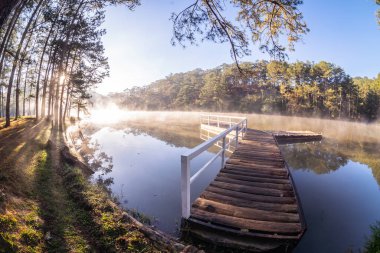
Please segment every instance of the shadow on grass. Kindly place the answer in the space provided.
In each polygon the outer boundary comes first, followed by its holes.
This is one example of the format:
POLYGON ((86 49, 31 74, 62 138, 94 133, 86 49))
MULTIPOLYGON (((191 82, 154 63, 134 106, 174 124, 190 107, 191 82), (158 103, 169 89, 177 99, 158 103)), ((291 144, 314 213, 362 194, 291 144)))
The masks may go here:
POLYGON ((46 243, 46 247, 48 251, 66 252, 70 250, 66 247, 65 238, 65 227, 67 224, 64 219, 61 207, 58 201, 61 201, 55 188, 57 181, 54 177, 51 165, 51 159, 46 150, 43 150, 40 155, 39 162, 36 172, 35 188, 34 191, 39 203, 39 215, 44 222, 44 225, 43 225, 46 243))

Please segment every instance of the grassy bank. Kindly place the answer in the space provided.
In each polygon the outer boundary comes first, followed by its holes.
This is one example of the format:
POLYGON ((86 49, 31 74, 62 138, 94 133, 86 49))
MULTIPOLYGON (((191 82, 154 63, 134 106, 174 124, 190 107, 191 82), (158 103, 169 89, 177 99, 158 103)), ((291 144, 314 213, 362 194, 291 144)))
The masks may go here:
POLYGON ((81 170, 71 166, 61 159, 60 152, 60 134, 51 131, 50 123, 43 121, 36 123, 31 119, 21 119, 8 128, 0 130, 0 156, 5 158, 0 160, 0 252, 92 252, 96 251, 105 252, 164 252, 168 250, 159 248, 133 225, 120 209, 110 201, 109 197, 101 186, 91 184, 84 176, 81 170))
POLYGON ((93 243, 96 248, 103 252, 112 252, 116 251, 127 252, 162 252, 162 250, 156 249, 153 245, 138 229, 128 222, 128 217, 124 216, 122 211, 110 201, 108 195, 100 185, 92 185, 84 177, 81 170, 65 164, 61 169, 60 173, 63 179, 63 184, 71 199, 75 201, 80 218, 82 227, 86 229, 86 233, 97 239, 93 243))

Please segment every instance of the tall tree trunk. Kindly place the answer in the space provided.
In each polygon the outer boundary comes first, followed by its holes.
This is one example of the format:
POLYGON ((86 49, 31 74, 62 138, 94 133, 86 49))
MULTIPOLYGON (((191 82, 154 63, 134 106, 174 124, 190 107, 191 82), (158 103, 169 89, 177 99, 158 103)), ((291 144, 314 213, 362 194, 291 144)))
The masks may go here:
POLYGON ((61 79, 60 81, 63 69, 62 62, 59 68, 58 69, 58 76, 56 77, 55 84, 55 95, 53 96, 54 104, 53 118, 54 120, 54 128, 57 129, 58 129, 59 121, 59 101, 60 85, 64 85, 59 83, 61 82, 61 79))
POLYGON ((351 96, 351 92, 349 93, 348 104, 348 115, 351 120, 351 102, 352 104, 351 96))
MULTIPOLYGON (((30 33, 27 40, 26 40, 24 48, 22 51, 21 55, 23 55, 23 58, 18 61, 20 62, 19 65, 18 76, 16 86, 16 111, 16 119, 19 118, 20 114, 20 96, 21 90, 20 88, 22 73, 23 66, 26 60, 27 56, 27 52, 30 41, 31 43, 32 35, 34 34, 30 33)), ((36 25, 40 11, 39 11, 36 16, 31 27, 33 30, 36 25)), ((24 94, 24 99, 25 97, 25 92, 24 94)), ((28 67, 29 69, 29 64, 28 67)))
POLYGON ((66 91, 66 98, 64 111, 63 116, 63 120, 67 119, 66 118, 68 107, 69 100, 70 94, 71 86, 69 83, 66 91))
MULTIPOLYGON (((41 116, 42 118, 45 117, 46 109, 46 102, 47 86, 49 79, 49 74, 51 70, 51 73, 54 73, 53 72, 55 65, 53 61, 53 60, 55 57, 56 53, 56 49, 51 48, 49 55, 48 62, 45 74, 44 81, 42 98, 41 107, 41 116), (52 53, 53 53, 53 57, 52 58, 52 53), (54 54, 53 52, 54 51, 54 54)), ((52 74, 51 75, 52 78, 52 74)))
POLYGON ((0 3, 0 28, 2 27, 6 20, 7 20, 13 9, 17 8, 21 3, 26 2, 26 0, 1 0, 0 3))
POLYGON ((0 119, 3 115, 3 87, 0 83, 0 119))
POLYGON ((40 81, 42 71, 42 67, 45 53, 47 48, 48 42, 53 28, 53 24, 50 30, 44 45, 41 56, 38 71, 38 73, 36 87, 35 105, 36 115, 36 121, 38 121, 39 117, 39 99, 40 81))
POLYGON ((80 119, 79 115, 80 117, 80 104, 78 101, 77 108, 77 117, 78 121, 80 119))
MULTIPOLYGON (((58 105, 60 96, 58 95, 60 94, 59 89, 59 83, 60 77, 63 73, 64 56, 66 52, 67 48, 63 48, 60 53, 59 62, 58 73, 58 77, 55 83, 56 83, 55 97, 54 110, 54 126, 57 130, 60 122, 59 107, 58 105)), ((85 6, 85 1, 81 0, 70 23, 72 25, 75 23, 81 11, 81 8, 85 6)), ((64 47, 67 47, 68 44, 71 39, 73 30, 71 29, 67 29, 67 33, 65 35, 65 39, 63 43, 64 47)), ((67 52, 68 56, 67 57, 69 57, 70 52, 67 52)), ((66 63, 66 68, 67 66, 67 61, 66 63)), ((63 85, 65 84, 60 84, 63 85)), ((68 58, 67 59, 68 62, 68 58)))
MULTIPOLYGON (((71 80, 69 80, 66 94, 66 98, 65 107, 63 115, 63 122, 65 118, 67 113, 69 100, 71 87, 71 80)), ((73 74, 74 67, 76 62, 77 52, 76 50, 71 67, 69 77, 70 75, 70 79, 73 74)))
POLYGON ((26 94, 27 78, 28 77, 29 65, 27 65, 27 67, 24 80, 23 98, 23 116, 25 116, 25 110, 26 94))
POLYGON ((11 74, 9 79, 7 95, 6 108, 6 122, 5 127, 11 126, 10 125, 10 102, 12 86, 13 86, 14 76, 20 54, 22 47, 24 41, 31 25, 32 24, 37 13, 38 13, 41 6, 44 0, 40 0, 37 5, 32 14, 27 24, 21 37, 17 51, 15 55, 15 60, 14 58, 11 74))
POLYGON ((15 98, 16 108, 15 115, 15 119, 18 119, 20 115, 19 108, 19 99, 21 91, 20 89, 20 85, 22 73, 23 62, 22 60, 19 64, 19 68, 16 81, 16 89, 15 98))
POLYGON ((0 45, 0 73, 2 72, 5 56, 5 50, 7 47, 12 36, 11 36, 18 19, 24 7, 25 7, 26 1, 23 1, 23 3, 15 9, 13 16, 8 25, 7 29, 3 38, 2 37, 2 42, 0 45))
MULTIPOLYGON (((39 95, 40 85, 40 81, 42 70, 43 61, 46 51, 50 37, 53 33, 54 29, 60 13, 63 7, 63 4, 60 10, 59 10, 56 18, 53 22, 50 29, 46 39, 45 42, 42 52, 40 60, 38 74, 36 88, 35 105, 36 117, 37 122, 39 118, 39 95)), ((44 96, 46 96, 46 87, 44 84, 44 96)), ((50 63, 50 58, 51 56, 49 53, 49 61, 50 63)), ((54 39, 58 36, 56 35, 54 39)), ((42 117, 44 117, 44 112, 42 117)), ((44 101, 45 103, 45 99, 43 99, 44 101)), ((45 109, 44 107, 43 111, 45 109)), ((48 65, 47 68, 48 70, 48 65)))
POLYGON ((31 81, 29 90, 29 94, 28 107, 29 105, 28 111, 28 115, 33 115, 33 113, 31 111, 31 104, 32 90, 32 83, 31 81))
MULTIPOLYGON (((64 82, 62 84, 61 94, 60 98, 59 117, 59 126, 60 130, 63 130, 63 125, 65 117, 64 118, 63 111, 64 90, 67 76, 67 74, 66 74, 64 82)), ((71 75, 73 70, 74 64, 75 66, 76 56, 77 52, 75 51, 73 58, 71 67, 70 72, 70 77, 71 75)), ((69 64, 69 57, 70 53, 68 53, 65 69, 65 73, 67 73, 67 71, 69 64)), ((67 91, 69 88, 69 84, 67 81, 67 91)))
POLYGON ((54 72, 54 68, 53 67, 51 74, 50 82, 49 87, 49 92, 48 109, 48 117, 50 118, 52 114, 53 97, 55 90, 55 81, 56 77, 54 72))
POLYGON ((72 106, 71 108, 72 101, 71 103, 71 98, 72 96, 70 91, 69 104, 67 108, 67 112, 69 119, 71 116, 71 110, 72 106))

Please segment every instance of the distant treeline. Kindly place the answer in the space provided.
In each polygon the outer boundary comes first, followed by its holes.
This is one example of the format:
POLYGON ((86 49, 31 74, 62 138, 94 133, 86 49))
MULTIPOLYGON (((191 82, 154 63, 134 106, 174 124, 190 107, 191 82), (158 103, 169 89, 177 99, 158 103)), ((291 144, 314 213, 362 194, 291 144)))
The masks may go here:
POLYGON ((143 87, 134 87, 121 93, 114 93, 110 95, 118 105, 130 109, 159 110, 198 110, 251 112, 258 113, 279 113, 289 115, 311 116, 333 118, 345 118, 359 120, 375 120, 379 116, 380 94, 380 73, 376 79, 362 78, 352 78, 341 68, 331 63, 322 61, 318 63, 304 62, 289 63, 276 61, 256 61, 258 62, 240 64, 244 72, 239 71, 235 64, 229 65, 225 64, 210 70, 197 69, 189 72, 174 74, 143 87))

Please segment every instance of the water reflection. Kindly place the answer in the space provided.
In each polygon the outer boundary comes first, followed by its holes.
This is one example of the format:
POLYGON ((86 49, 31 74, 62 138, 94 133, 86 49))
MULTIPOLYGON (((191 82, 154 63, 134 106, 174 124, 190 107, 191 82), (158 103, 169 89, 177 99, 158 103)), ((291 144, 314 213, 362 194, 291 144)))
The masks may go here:
POLYGON ((336 145, 325 139, 318 143, 304 143, 288 145, 281 146, 281 149, 286 156, 286 160, 291 167, 295 169, 304 170, 311 170, 318 174, 322 174, 329 173, 338 169, 342 166, 346 165, 348 161, 348 158, 338 150, 334 149, 336 145))
POLYGON ((375 172, 378 168, 365 163, 369 161, 377 163, 376 152, 373 148, 378 145, 365 146, 360 143, 348 143, 324 139, 322 142, 282 146, 282 151, 288 164, 292 169, 292 174, 295 181, 304 211, 308 229, 294 252, 346 252, 350 251, 359 252, 362 248, 370 234, 369 226, 380 219, 380 194, 378 182, 378 178, 374 178, 375 172))
POLYGON ((313 143, 306 143, 294 145, 285 145, 280 147, 286 155, 286 161, 295 169, 311 170, 318 174, 331 173, 329 172, 334 171, 347 164, 349 160, 367 165, 372 171, 374 177, 380 186, 380 158, 379 153, 380 147, 380 143, 372 142, 341 141, 328 138, 324 138, 321 142, 313 143))
MULTIPOLYGON (((366 238, 371 234, 370 226, 380 219, 380 161, 379 157, 380 143, 380 126, 345 122, 339 123, 344 129, 336 127, 337 122, 320 120, 290 118, 279 116, 249 115, 249 127, 266 130, 310 130, 323 133, 324 138, 321 142, 285 145, 281 149, 289 165, 300 196, 308 227, 307 231, 294 252, 345 252, 349 250, 357 251, 363 248, 366 238)), ((199 118, 194 116, 188 117, 189 113, 177 114, 170 116, 168 112, 163 121, 161 116, 153 120, 150 113, 148 119, 130 120, 107 126, 96 126, 86 127, 86 135, 91 137, 91 142, 98 142, 100 151, 112 157, 113 169, 106 176, 114 178, 111 191, 120 198, 123 207, 134 208, 156 219, 156 225, 166 232, 175 233, 180 217, 180 155, 203 141, 199 137, 199 118)), ((217 165, 209 170, 192 185, 192 199, 199 195, 217 173, 217 165)), ((215 150, 211 149, 193 163, 193 173, 212 156, 215 150)))
MULTIPOLYGON (((146 134, 146 130, 129 128, 121 130, 108 127, 105 127, 91 135, 92 141, 97 141, 102 144, 102 151, 108 154, 112 154, 114 168, 107 176, 114 178, 113 183, 110 187, 114 195, 116 195, 123 207, 136 210, 149 216, 153 219, 153 223, 164 231, 172 234, 176 234, 179 227, 180 215, 180 155, 189 150, 189 144, 202 142, 197 138, 187 142, 190 137, 182 138, 176 138, 176 144, 169 144, 167 140, 161 140, 153 136, 146 134), (181 143, 187 146, 180 146, 181 143)), ((192 185, 192 189, 191 196, 193 201, 199 195, 218 172, 216 163, 205 172, 202 177, 192 185)), ((213 155, 211 152, 206 152, 198 158, 194 160, 192 174, 213 155)), ((159 136, 166 136, 163 131, 159 136)))
POLYGON ((74 146, 74 149, 78 152, 80 156, 89 167, 92 171, 96 173, 97 177, 94 177, 94 182, 103 187, 104 187, 111 195, 112 191, 110 187, 113 183, 113 178, 107 175, 112 171, 113 167, 113 158, 105 152, 101 150, 101 146, 97 140, 93 140, 88 134, 84 135, 81 128, 78 126, 72 126, 66 131, 70 139, 71 137, 71 142, 74 146))
POLYGON ((372 176, 371 171, 367 166, 355 162, 349 161, 346 165, 338 169, 327 174, 317 175, 312 171, 298 170, 293 170, 292 174, 295 181, 304 211, 308 229, 294 252, 346 252, 350 249, 356 252, 363 246, 366 238, 370 233, 368 226, 380 218, 380 202, 378 185, 372 176))

